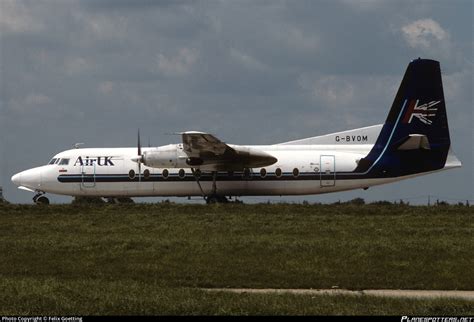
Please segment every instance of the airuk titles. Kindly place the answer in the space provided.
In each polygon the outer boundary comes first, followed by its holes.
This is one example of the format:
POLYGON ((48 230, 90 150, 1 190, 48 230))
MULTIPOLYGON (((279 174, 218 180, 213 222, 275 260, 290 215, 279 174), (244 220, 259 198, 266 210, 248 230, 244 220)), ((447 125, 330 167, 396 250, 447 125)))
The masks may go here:
POLYGON ((100 166, 114 166, 114 164, 112 161, 112 157, 110 156, 88 157, 90 156, 83 157, 79 156, 76 161, 75 160, 74 166, 91 166, 95 165, 100 166))
POLYGON ((351 135, 341 136, 337 135, 336 137, 335 135, 335 141, 338 142, 367 142, 368 140, 368 136, 366 135, 351 135))

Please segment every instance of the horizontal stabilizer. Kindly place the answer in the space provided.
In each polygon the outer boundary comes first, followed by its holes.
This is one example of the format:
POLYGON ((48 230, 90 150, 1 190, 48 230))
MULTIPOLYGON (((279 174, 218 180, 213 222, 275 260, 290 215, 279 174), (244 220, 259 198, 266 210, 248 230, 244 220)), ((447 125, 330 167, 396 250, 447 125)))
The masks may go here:
POLYGON ((448 154, 446 162, 444 168, 447 169, 453 168, 457 168, 462 166, 462 162, 458 159, 450 147, 448 154))
POLYGON ((401 143, 399 143, 398 150, 416 150, 421 149, 428 150, 430 149, 430 145, 428 139, 426 135, 418 134, 410 134, 409 136, 401 140, 401 143))

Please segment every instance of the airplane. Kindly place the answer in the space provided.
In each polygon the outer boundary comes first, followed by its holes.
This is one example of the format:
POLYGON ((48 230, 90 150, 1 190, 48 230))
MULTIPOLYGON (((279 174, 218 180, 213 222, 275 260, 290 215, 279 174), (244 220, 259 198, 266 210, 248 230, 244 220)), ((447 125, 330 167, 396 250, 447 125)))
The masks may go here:
POLYGON ((158 196, 202 196, 207 203, 226 202, 228 196, 308 195, 366 188, 463 166, 452 152, 439 61, 418 58, 409 63, 386 120, 382 124, 270 145, 237 145, 225 143, 212 134, 195 131, 180 132, 182 142, 158 147, 141 147, 139 130, 136 148, 77 148, 57 153, 48 164, 21 172, 12 176, 11 181, 21 189, 35 193, 33 201, 38 204, 50 204, 45 193, 75 196, 93 196, 107 198, 158 196))

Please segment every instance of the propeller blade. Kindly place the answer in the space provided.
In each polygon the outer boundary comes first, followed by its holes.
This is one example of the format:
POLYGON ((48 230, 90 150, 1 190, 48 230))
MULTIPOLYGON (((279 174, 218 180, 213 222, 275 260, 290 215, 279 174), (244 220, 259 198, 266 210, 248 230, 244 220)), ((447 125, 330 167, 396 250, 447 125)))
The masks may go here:
POLYGON ((138 155, 138 174, 139 182, 141 182, 141 164, 143 160, 141 148, 140 135, 140 130, 138 129, 137 143, 138 155))
POLYGON ((137 143, 138 151, 138 155, 141 156, 141 150, 140 135, 140 131, 138 128, 138 136, 137 143))

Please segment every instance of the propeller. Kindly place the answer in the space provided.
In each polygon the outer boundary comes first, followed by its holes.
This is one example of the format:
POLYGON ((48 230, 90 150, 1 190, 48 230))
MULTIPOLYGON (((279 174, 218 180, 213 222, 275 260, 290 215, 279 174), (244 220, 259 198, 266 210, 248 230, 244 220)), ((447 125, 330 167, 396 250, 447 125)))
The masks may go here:
POLYGON ((132 158, 132 162, 133 161, 138 163, 138 171, 139 183, 141 180, 141 164, 144 163, 144 158, 142 154, 141 148, 140 135, 140 130, 138 130, 137 143, 137 156, 132 158))
POLYGON ((137 153, 140 158, 138 164, 138 169, 139 175, 138 173, 139 179, 139 183, 141 180, 141 166, 143 159, 142 153, 141 150, 140 136, 140 132, 138 128, 138 136, 137 141, 138 153, 137 153))

